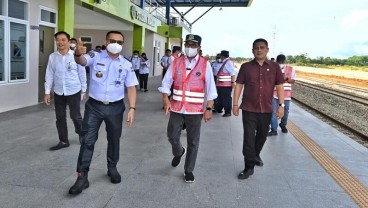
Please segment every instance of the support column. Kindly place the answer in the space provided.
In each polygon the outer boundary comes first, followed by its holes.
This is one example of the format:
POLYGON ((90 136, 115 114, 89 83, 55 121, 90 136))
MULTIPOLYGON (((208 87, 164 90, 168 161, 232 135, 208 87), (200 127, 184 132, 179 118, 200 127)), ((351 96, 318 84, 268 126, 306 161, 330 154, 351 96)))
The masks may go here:
POLYGON ((137 50, 141 53, 144 52, 145 33, 145 28, 141 26, 135 24, 133 30, 133 51, 136 50, 137 50))
POLYGON ((64 31, 70 34, 71 37, 75 36, 74 35, 74 6, 75 8, 74 0, 58 0, 58 30, 60 31, 64 31))

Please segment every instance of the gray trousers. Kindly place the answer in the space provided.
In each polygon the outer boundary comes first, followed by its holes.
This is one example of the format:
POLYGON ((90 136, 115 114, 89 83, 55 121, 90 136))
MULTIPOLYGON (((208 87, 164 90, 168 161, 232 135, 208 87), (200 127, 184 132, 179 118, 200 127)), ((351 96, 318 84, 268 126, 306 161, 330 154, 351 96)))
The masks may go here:
POLYGON ((184 125, 184 121, 186 125, 187 137, 187 150, 184 168, 185 172, 193 172, 195 166, 199 145, 200 134, 201 122, 204 114, 195 115, 185 114, 181 114, 173 112, 170 112, 170 116, 168 125, 167 130, 167 135, 172 146, 172 152, 174 156, 181 156, 183 148, 180 139, 183 123, 184 125))

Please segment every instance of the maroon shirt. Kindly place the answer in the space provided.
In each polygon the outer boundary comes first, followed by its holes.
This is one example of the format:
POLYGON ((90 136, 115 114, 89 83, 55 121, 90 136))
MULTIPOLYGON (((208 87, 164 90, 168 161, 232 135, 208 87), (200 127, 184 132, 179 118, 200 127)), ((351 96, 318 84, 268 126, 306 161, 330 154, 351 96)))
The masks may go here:
POLYGON ((260 113, 273 113, 272 99, 273 101, 273 93, 275 85, 279 85, 284 83, 284 81, 280 67, 277 63, 267 60, 266 60, 261 67, 255 59, 251 61, 243 64, 242 63, 239 73, 237 77, 236 83, 240 84, 244 84, 244 88, 242 102, 240 106, 240 109, 251 112, 260 113))

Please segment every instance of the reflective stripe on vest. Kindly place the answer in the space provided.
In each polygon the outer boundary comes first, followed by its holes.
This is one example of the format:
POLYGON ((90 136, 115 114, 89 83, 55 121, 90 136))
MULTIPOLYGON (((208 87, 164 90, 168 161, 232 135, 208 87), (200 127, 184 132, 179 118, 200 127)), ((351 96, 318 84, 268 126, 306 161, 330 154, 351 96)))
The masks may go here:
POLYGON ((217 77, 216 82, 216 86, 221 87, 231 87, 232 85, 231 80, 231 76, 229 72, 224 73, 224 68, 226 64, 230 59, 231 58, 227 58, 225 62, 223 63, 216 76, 217 77))
MULTIPOLYGON (((284 83, 283 85, 284 89, 284 99, 286 100, 290 100, 292 96, 292 84, 288 83, 284 83)), ((285 65, 285 69, 284 72, 287 78, 291 79, 292 73, 292 67, 291 67, 287 65, 285 65)), ((276 88, 274 88, 274 92, 273 94, 274 98, 278 98, 278 96, 276 88)))
POLYGON ((171 102, 171 108, 173 111, 180 112, 184 105, 184 107, 186 112, 204 112, 205 88, 205 76, 207 64, 207 60, 201 56, 197 61, 196 65, 187 76, 186 73, 185 56, 182 56, 174 60, 172 67, 174 84, 173 95, 171 102))

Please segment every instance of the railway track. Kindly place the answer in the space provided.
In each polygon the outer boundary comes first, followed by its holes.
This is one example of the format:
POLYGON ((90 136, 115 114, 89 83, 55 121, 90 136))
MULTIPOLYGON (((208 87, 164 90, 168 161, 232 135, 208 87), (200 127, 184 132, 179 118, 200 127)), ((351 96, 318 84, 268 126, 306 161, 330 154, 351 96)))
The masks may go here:
MULTIPOLYGON (((333 88, 325 87, 320 85, 309 83, 310 82, 300 81, 299 80, 295 83, 315 90, 317 90, 326 93, 342 98, 358 103, 359 103, 365 106, 368 106, 368 97, 361 96, 350 93, 345 92, 341 90, 331 89, 333 88)), ((368 89, 367 91, 366 90, 368 96, 368 89)), ((354 90, 358 90, 358 87, 357 89, 354 90)))
POLYGON ((310 83, 311 81, 319 84, 320 85, 326 85, 331 86, 328 88, 332 88, 330 87, 333 86, 337 87, 341 89, 357 92, 367 94, 368 97, 368 89, 366 88, 359 87, 345 84, 335 82, 323 79, 312 78, 308 78, 304 77, 299 79, 298 78, 298 82, 303 80, 307 80, 303 82, 307 82, 310 83))
POLYGON ((337 124, 348 131, 352 133, 360 138, 365 141, 368 141, 368 135, 365 134, 349 126, 349 125, 342 122, 332 117, 317 109, 294 97, 292 97, 293 102, 295 102, 300 105, 319 114, 332 122, 337 124))

